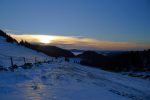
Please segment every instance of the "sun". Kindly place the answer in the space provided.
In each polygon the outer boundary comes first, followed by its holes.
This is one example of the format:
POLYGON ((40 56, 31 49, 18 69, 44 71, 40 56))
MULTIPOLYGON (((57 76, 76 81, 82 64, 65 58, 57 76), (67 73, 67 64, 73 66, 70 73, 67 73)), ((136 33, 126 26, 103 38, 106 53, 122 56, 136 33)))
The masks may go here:
POLYGON ((39 38, 40 42, 46 44, 51 43, 51 42, 53 39, 53 37, 49 36, 40 36, 39 38))

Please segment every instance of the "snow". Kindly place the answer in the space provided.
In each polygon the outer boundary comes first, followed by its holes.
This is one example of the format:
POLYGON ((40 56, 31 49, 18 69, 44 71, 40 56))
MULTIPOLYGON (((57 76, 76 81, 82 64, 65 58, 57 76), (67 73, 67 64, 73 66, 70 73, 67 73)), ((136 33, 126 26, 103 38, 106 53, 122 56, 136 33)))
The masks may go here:
POLYGON ((24 60, 23 56, 24 57, 26 58, 26 62, 29 63, 34 63, 35 61, 35 57, 37 61, 42 61, 48 59, 49 59, 51 58, 42 53, 29 49, 23 46, 19 45, 15 43, 10 43, 6 42, 6 39, 5 38, 0 36, 0 60, 1 58, 0 63, 0 65, 3 66, 7 67, 11 66, 11 62, 10 57, 14 58, 13 59, 14 64, 19 65, 20 65, 24 64, 24 60))
MULTIPOLYGON (((16 44, 7 43, 4 38, 0 37, 0 65, 6 66, 10 66, 10 58, 6 59, 7 57, 2 55, 11 56, 15 58, 18 57, 24 57, 29 59, 36 58, 43 60, 48 58, 48 60, 53 59, 52 62, 39 64, 33 64, 33 67, 29 69, 23 69, 20 67, 13 72, 11 71, 0 71, 0 100, 11 100, 12 98, 15 100, 150 100, 150 81, 148 80, 141 79, 127 76, 120 73, 116 73, 104 71, 99 69, 93 68, 89 66, 83 66, 72 62, 80 62, 80 59, 74 58, 69 58, 70 62, 65 62, 63 57, 56 59, 46 56, 47 55, 32 50, 16 44)), ((13 60, 18 64, 24 61, 20 58, 19 61, 13 60)), ((33 62, 35 61, 30 61, 33 62)))
POLYGON ((14 72, 1 72, 0 79, 0 99, 3 100, 8 100, 12 98, 16 99, 15 100, 19 99, 26 100, 101 100, 133 100, 141 100, 139 99, 149 100, 150 98, 150 88, 147 87, 150 85, 150 81, 130 77, 121 75, 121 74, 109 72, 98 69, 87 67, 80 65, 72 63, 64 62, 53 62, 48 64, 49 63, 42 64, 38 66, 35 65, 30 69, 25 70, 21 68, 14 72))
POLYGON ((79 58, 69 58, 69 62, 74 63, 78 63, 78 65, 81 61, 81 59, 79 58))

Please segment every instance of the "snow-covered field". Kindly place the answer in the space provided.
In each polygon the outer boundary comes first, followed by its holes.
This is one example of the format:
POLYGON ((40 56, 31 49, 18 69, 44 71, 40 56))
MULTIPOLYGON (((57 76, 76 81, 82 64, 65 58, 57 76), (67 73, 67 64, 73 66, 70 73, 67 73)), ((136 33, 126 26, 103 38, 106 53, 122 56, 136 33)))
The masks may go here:
POLYGON ((24 58, 25 58, 27 63, 34 63, 35 61, 35 57, 37 61, 42 61, 47 59, 47 60, 51 58, 46 55, 42 53, 37 52, 33 50, 32 50, 20 45, 18 45, 15 43, 10 43, 6 42, 6 39, 5 38, 0 36, 0 65, 6 67, 7 67, 11 66, 11 62, 10 57, 14 58, 13 59, 13 63, 17 65, 21 65, 24 64, 24 58))
POLYGON ((15 100, 133 100, 150 100, 150 81, 130 77, 115 73, 108 72, 98 69, 87 67, 72 63, 64 62, 54 62, 52 63, 46 64, 42 64, 38 66, 34 65, 35 66, 31 69, 23 70, 25 69, 18 69, 17 71, 13 72, 0 72, 0 100, 9 100, 13 98, 15 100))
MULTIPOLYGON (((0 66, 6 67, 10 67, 11 65, 10 57, 14 58, 13 59, 13 63, 18 65, 24 64, 24 60, 21 58, 24 57, 27 59, 32 59, 37 58, 37 60, 42 59, 40 60, 45 60, 45 59, 49 60, 53 59, 53 61, 48 63, 44 63, 39 65, 38 64, 34 64, 31 69, 23 69, 20 67, 13 72, 11 71, 0 71, 0 100, 12 100, 10 99, 19 100, 150 100, 150 81, 131 77, 124 75, 116 73, 109 72, 77 64, 74 63, 80 63, 80 59, 70 58, 70 63, 64 61, 64 58, 55 59, 47 56, 43 54, 27 48, 16 44, 7 43, 3 37, 0 37, 0 66)), ((32 60, 31 63, 34 63, 32 60)))

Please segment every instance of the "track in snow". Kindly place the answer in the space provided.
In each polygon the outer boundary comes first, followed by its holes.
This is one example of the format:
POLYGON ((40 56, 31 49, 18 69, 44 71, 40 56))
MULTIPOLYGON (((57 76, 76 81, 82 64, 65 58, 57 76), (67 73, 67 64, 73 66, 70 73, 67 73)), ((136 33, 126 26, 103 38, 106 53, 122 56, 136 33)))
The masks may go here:
POLYGON ((12 98, 26 100, 97 100, 101 99, 106 100, 126 100, 130 99, 137 100, 148 100, 150 99, 150 95, 149 88, 145 91, 140 88, 139 89, 141 83, 139 82, 145 82, 141 84, 143 84, 144 88, 148 85, 149 85, 150 82, 145 80, 139 79, 131 79, 128 77, 123 76, 119 74, 107 72, 101 70, 90 68, 75 64, 71 63, 64 62, 60 63, 56 62, 58 63, 45 64, 39 65, 41 66, 36 66, 31 69, 25 70, 19 69, 18 71, 14 72, 1 72, 0 79, 0 96, 1 100, 8 100, 12 98), (130 80, 131 80, 138 84, 135 87, 131 85, 130 84, 130 80), (123 84, 119 81, 122 81, 129 84, 123 84))

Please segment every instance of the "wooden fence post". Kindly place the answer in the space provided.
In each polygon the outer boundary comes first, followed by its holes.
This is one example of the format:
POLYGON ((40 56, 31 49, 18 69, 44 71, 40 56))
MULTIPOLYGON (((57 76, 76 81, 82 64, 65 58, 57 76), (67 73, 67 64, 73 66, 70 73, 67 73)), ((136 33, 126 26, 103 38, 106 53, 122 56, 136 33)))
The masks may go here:
POLYGON ((24 56, 23 58, 24 62, 24 64, 26 64, 26 60, 24 56))
POLYGON ((13 66, 13 59, 14 58, 10 57, 11 62, 11 66, 13 66))
POLYGON ((37 63, 37 57, 35 57, 35 63, 37 63))
POLYGON ((46 62, 48 61, 46 57, 45 63, 46 62))

